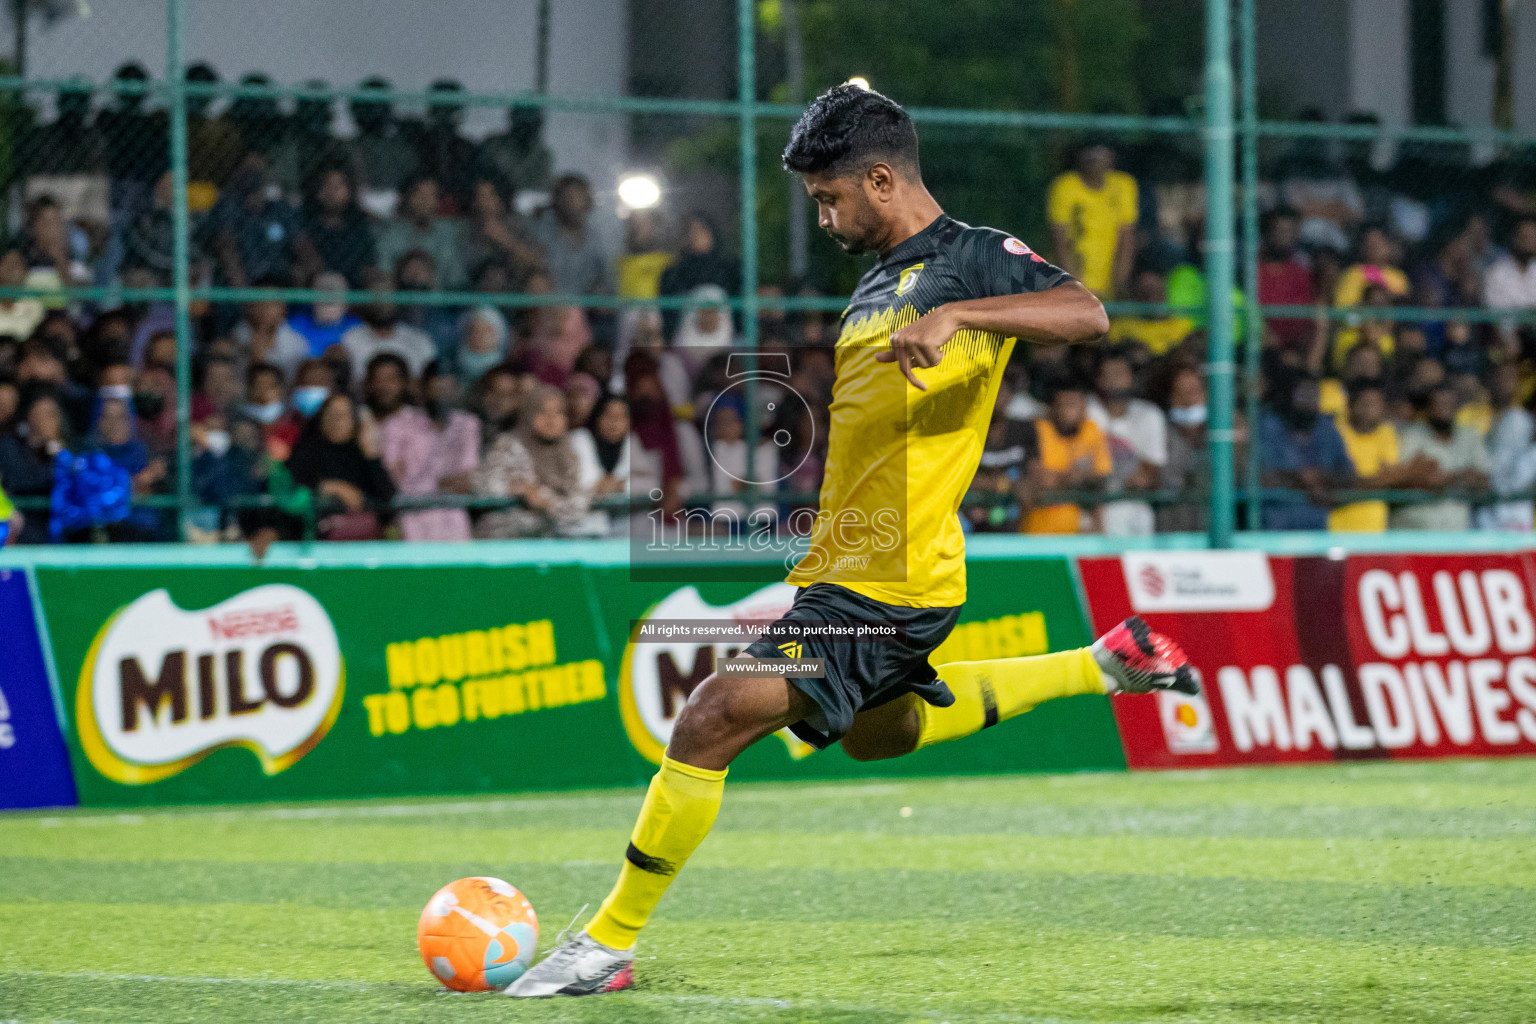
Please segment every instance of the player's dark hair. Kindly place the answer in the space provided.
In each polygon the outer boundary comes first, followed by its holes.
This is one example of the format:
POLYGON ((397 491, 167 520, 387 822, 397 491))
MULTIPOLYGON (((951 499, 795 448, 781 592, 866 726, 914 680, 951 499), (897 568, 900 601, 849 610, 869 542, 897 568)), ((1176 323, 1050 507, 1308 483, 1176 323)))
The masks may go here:
POLYGON ((833 88, 816 97, 792 128, 789 143, 783 153, 784 169, 799 173, 830 173, 837 176, 852 172, 860 173, 881 159, 915 177, 920 174, 918 138, 909 115, 900 105, 878 92, 847 83, 833 88))

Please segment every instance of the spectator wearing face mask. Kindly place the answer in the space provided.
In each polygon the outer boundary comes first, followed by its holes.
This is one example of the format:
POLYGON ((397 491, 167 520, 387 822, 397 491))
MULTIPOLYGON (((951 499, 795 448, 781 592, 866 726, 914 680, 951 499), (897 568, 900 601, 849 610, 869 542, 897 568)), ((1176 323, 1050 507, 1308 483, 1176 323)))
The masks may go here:
MULTIPOLYGON (((286 325, 305 339, 310 356, 321 357, 332 347, 340 344, 343 336, 350 329, 361 324, 362 320, 348 310, 341 296, 348 287, 348 280, 338 273, 328 272, 316 275, 311 284, 314 290, 338 293, 336 300, 317 303, 290 316, 286 325)), ((366 281, 367 273, 363 270, 360 279, 366 281)))
POLYGON ((1209 463, 1206 432, 1208 413, 1204 384, 1199 370, 1191 365, 1175 371, 1170 384, 1167 417, 1167 460, 1161 471, 1161 482, 1164 487, 1177 491, 1189 499, 1157 508, 1156 523, 1158 532, 1188 532, 1204 530, 1206 521, 1205 506, 1199 495, 1209 484, 1209 463))
POLYGON ((335 374, 331 365, 322 360, 312 358, 301 363, 296 373, 294 386, 290 395, 290 405, 301 422, 306 422, 316 414, 327 397, 336 390, 335 374))
POLYGON ((240 413, 261 425, 267 450, 273 458, 281 461, 286 459, 298 437, 302 426, 298 417, 290 412, 285 400, 283 374, 274 365, 257 363, 248 368, 246 376, 246 397, 240 413))
POLYGON ((1306 497, 1266 503, 1262 511, 1263 528, 1282 530, 1326 530, 1333 489, 1353 484, 1356 472, 1334 421, 1320 413, 1318 380, 1310 376, 1294 378, 1287 390, 1281 382, 1281 406, 1264 412, 1259 431, 1261 478, 1264 486, 1302 491, 1306 497))
MULTIPOLYGON (((1021 489, 1021 505, 1033 505, 1033 494, 1042 490, 1099 488, 1108 480, 1114 467, 1108 443, 1100 427, 1087 417, 1087 400, 1083 389, 1073 384, 1062 384, 1056 388, 1051 398, 1048 415, 1035 420, 1036 439, 1035 456, 1028 469, 1026 482, 1021 489)), ((1059 503, 1030 509, 1021 521, 1021 532, 1035 534, 1065 534, 1082 532, 1089 517, 1077 504, 1059 503)))
MULTIPOLYGON (((1400 458, 1412 467, 1414 483, 1424 490, 1438 492, 1454 489, 1480 490, 1487 487, 1492 464, 1488 452, 1476 430, 1456 423, 1459 401, 1454 387, 1442 382, 1429 391, 1423 422, 1411 424, 1402 431, 1400 442, 1400 458)), ((1391 529, 1446 530, 1464 531, 1470 527, 1471 506, 1465 499, 1447 498, 1439 501, 1404 506, 1393 511, 1390 520, 1391 529)))
POLYGON ((684 362, 690 373, 697 374, 707 360, 733 345, 735 340, 731 319, 726 310, 727 296, 723 289, 713 285, 702 285, 689 294, 690 304, 685 312, 673 341, 672 349, 684 362))
MULTIPOLYGON (((1133 492, 1156 489, 1160 472, 1167 461, 1166 424, 1162 411, 1154 403, 1135 397, 1135 380, 1129 360, 1122 356, 1111 356, 1103 360, 1098 373, 1096 393, 1088 402, 1088 416, 1104 433, 1108 440, 1114 467, 1109 486, 1111 491, 1133 492)), ((1101 529, 1108 535, 1146 536, 1154 532, 1155 518, 1150 503, 1134 500, 1118 500, 1105 503, 1100 509, 1101 529)))
MULTIPOLYGON (((423 408, 402 403, 403 390, 403 363, 384 355, 370 365, 366 386, 372 408, 379 422, 384 462, 401 495, 470 494, 480 453, 480 423, 472 414, 452 408, 458 380, 435 363, 428 366, 421 381, 423 408)), ((465 509, 441 508, 402 513, 397 520, 406 541, 463 541, 471 538, 469 517, 465 509)))
POLYGON ((459 318, 456 363, 460 386, 467 391, 473 388, 490 369, 504 361, 507 353, 509 332, 505 317, 494 306, 480 306, 466 312, 459 318))
POLYGON ((325 514, 318 524, 320 535, 327 539, 377 539, 381 536, 380 509, 393 498, 396 488, 380 458, 378 429, 371 416, 360 414, 351 399, 343 394, 332 395, 303 429, 286 464, 297 484, 311 489, 325 514))
POLYGON ((362 322, 343 333, 340 344, 350 358, 352 379, 361 380, 371 359, 380 354, 391 353, 402 358, 412 373, 419 373, 438 353, 430 337, 419 329, 401 322, 398 307, 392 299, 393 277, 386 271, 371 267, 365 274, 365 286, 379 293, 371 301, 360 306, 358 312, 362 322))

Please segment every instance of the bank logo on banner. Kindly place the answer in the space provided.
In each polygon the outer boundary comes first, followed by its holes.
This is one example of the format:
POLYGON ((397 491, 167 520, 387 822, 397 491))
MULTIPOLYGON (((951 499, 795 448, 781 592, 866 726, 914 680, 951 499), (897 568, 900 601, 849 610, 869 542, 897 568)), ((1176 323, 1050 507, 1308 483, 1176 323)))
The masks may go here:
POLYGON ((1263 552, 1235 551, 1127 552, 1121 559, 1126 585, 1135 612, 1263 611, 1271 607, 1276 597, 1268 557, 1263 552))
POLYGON ((1203 694, 1188 695, 1167 691, 1157 691, 1159 715, 1168 749, 1172 754, 1215 754, 1219 748, 1210 706, 1203 694))
POLYGON ((212 607, 193 611, 179 608, 164 588, 144 595, 114 614, 98 632, 82 667, 75 703, 82 746, 92 765, 106 778, 129 785, 153 783, 181 772, 220 747, 242 746, 252 751, 269 776, 287 770, 321 741, 339 714, 344 686, 344 666, 335 629, 323 606, 305 590, 286 584, 269 584, 249 589, 212 607))
MULTIPOLYGON (((717 659, 739 655, 748 643, 705 644, 686 640, 630 642, 625 649, 621 670, 620 709, 626 733, 639 754, 659 765, 678 715, 695 688, 713 673, 717 659)), ((679 620, 719 620, 764 625, 775 621, 791 608, 796 588, 775 582, 727 606, 710 605, 692 585, 675 591, 648 610, 636 623, 637 632, 645 623, 679 620)), ((815 750, 785 729, 778 733, 793 759, 800 760, 815 750)))

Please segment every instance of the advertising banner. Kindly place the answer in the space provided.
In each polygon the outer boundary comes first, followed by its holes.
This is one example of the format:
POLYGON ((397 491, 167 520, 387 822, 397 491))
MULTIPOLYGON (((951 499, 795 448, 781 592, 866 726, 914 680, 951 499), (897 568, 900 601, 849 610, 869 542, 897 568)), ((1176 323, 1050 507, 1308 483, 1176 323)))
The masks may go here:
POLYGON ((0 667, 0 741, 0 809, 72 805, 77 801, 67 752, 62 738, 26 576, 21 570, 0 570, 0 667))
POLYGON ((1203 675, 1204 693, 1197 698, 1162 693, 1150 701, 1116 701, 1115 710, 1130 767, 1155 768, 1392 757, 1490 756, 1536 752, 1536 615, 1531 591, 1535 575, 1531 554, 1367 554, 1336 558, 1272 558, 1258 552, 1148 552, 1080 560, 1080 570, 1095 626, 1101 630, 1133 612, 1181 643, 1203 675))
MULTIPOLYGON (((756 582, 634 583, 624 567, 592 570, 596 593, 602 596, 607 641, 618 659, 615 673, 618 710, 628 742, 646 761, 658 764, 677 715, 693 689, 713 672, 717 661, 739 653, 740 643, 631 642, 638 625, 648 622, 720 618, 746 622, 770 621, 790 606, 795 589, 785 584, 756 582)), ((786 730, 746 751, 732 767, 732 778, 800 778, 857 775, 1123 768, 1125 763, 1106 698, 1083 696, 1048 703, 998 729, 887 761, 857 763, 836 747, 818 753, 786 730)), ((1067 558, 974 559, 967 565, 969 596, 953 635, 930 659, 932 663, 1022 656, 1081 646, 1091 641, 1067 558)))
POLYGON ((37 570, 71 729, 70 743, 84 804, 273 799, 498 790, 613 784, 649 774, 610 707, 610 683, 582 569, 574 567, 454 568, 282 570, 213 568, 37 570))
MULTIPOLYGON (((632 643, 636 624, 651 618, 770 620, 790 604, 793 588, 759 581, 634 582, 626 567, 559 566, 266 569, 221 568, 39 568, 37 574, 69 725, 69 745, 83 804, 133 804, 495 791, 640 783, 651 775, 689 693, 741 644, 632 643)), ((857 764, 836 749, 817 753, 787 732, 756 745, 733 766, 734 779, 789 779, 877 772, 900 774, 1123 767, 1124 760, 1106 699, 1084 696, 1049 704, 996 731, 875 766, 857 764)), ((1069 564, 1059 557, 974 562, 963 620, 933 662, 1023 655, 1083 645, 1089 638, 1069 564)))

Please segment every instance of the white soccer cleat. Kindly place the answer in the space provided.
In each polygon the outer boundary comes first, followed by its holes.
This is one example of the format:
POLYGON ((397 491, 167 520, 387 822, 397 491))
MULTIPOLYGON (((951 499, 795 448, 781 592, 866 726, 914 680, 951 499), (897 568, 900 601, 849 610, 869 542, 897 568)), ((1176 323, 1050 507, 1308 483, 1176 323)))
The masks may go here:
POLYGON ((609 993, 634 988, 633 950, 613 950, 583 932, 559 946, 543 960, 531 968, 505 990, 505 995, 522 998, 533 998, 559 996, 582 996, 609 993))

